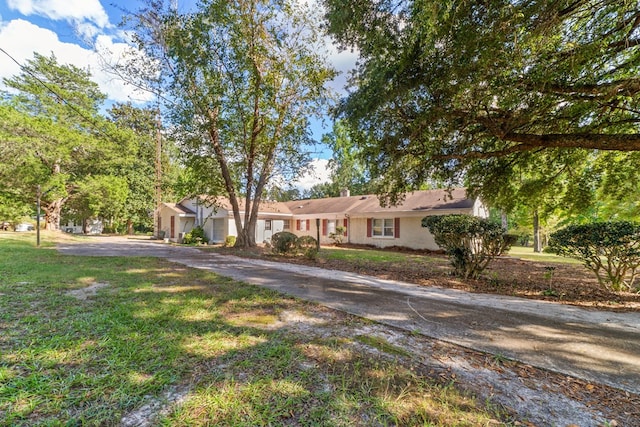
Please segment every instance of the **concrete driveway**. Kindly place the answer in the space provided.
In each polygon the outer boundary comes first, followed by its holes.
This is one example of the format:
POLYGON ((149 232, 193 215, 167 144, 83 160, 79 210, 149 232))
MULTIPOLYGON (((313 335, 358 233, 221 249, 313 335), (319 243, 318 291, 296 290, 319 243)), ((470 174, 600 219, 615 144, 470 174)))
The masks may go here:
POLYGON ((58 246, 61 253, 91 256, 155 256, 195 268, 204 269, 245 282, 267 287, 291 295, 379 322, 470 348, 514 359, 537 367, 640 394, 640 312, 620 313, 591 310, 552 303, 415 285, 401 282, 383 280, 373 277, 297 265, 248 259, 203 252, 191 247, 180 247, 147 240, 99 237, 83 243, 65 243, 58 246))

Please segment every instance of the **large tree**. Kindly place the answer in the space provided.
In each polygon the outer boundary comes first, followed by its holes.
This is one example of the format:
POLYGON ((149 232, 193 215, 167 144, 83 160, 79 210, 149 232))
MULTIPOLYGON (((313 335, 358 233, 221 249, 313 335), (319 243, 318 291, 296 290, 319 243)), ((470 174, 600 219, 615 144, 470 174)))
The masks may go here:
POLYGON ((169 114, 180 135, 182 153, 198 179, 206 183, 212 193, 226 195, 230 200, 238 232, 237 246, 255 246, 255 230, 259 203, 271 177, 275 175, 292 177, 309 159, 303 145, 312 143, 309 130, 309 118, 320 113, 327 98, 324 85, 334 74, 324 59, 318 16, 311 8, 284 0, 202 0, 194 13, 182 14, 160 1, 149 1, 148 6, 137 15, 136 33, 140 48, 162 68, 155 76, 160 76, 165 98, 170 99, 169 114))
MULTIPOLYGON (((361 59, 353 79, 355 90, 343 103, 341 113, 364 135, 360 142, 375 176, 383 176, 380 191, 394 193, 415 187, 434 175, 450 181, 462 180, 470 165, 483 160, 501 157, 511 161, 521 156, 550 149, 639 150, 640 92, 640 8, 637 1, 615 0, 592 0, 526 1, 393 0, 355 1, 325 0, 330 31, 343 46, 358 48, 361 59)), ((496 163, 486 162, 484 171, 496 163)))
MULTIPOLYGON (((129 131, 119 129, 99 112, 106 98, 92 79, 89 72, 71 65, 59 64, 54 54, 48 57, 36 53, 33 59, 27 61, 20 74, 3 81, 12 91, 4 96, 0 106, 0 147, 3 163, 0 169, 0 178, 12 191, 16 199, 33 206, 39 186, 42 209, 45 213, 45 228, 56 230, 60 228, 60 220, 64 206, 75 197, 81 198, 82 188, 100 190, 100 182, 113 190, 114 182, 108 177, 128 163, 132 153, 131 147, 134 142, 129 131)), ((87 206, 81 206, 83 211, 87 212, 87 206)))
POLYGON ((7 188, 12 188, 16 199, 33 204, 39 186, 41 190, 41 199, 46 229, 59 229, 62 210, 66 202, 77 193, 84 179, 112 171, 129 153, 130 138, 102 117, 99 110, 106 97, 91 79, 90 73, 71 65, 60 65, 54 55, 47 57, 36 53, 34 58, 27 61, 20 74, 3 81, 13 91, 5 95, 0 107, 0 153, 3 165, 0 169, 0 179, 7 188))

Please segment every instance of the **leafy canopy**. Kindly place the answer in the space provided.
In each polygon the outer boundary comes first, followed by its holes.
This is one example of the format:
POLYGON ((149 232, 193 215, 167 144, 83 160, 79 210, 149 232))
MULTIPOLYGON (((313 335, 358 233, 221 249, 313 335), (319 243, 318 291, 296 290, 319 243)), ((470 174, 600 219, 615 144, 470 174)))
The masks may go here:
MULTIPOLYGON (((343 102, 340 112, 361 134, 359 141, 373 170, 371 176, 380 176, 380 192, 393 194, 418 186, 431 177, 454 182, 468 176, 468 166, 486 159, 503 158, 512 161, 520 156, 552 149, 639 150, 640 146, 638 128, 640 105, 640 9, 635 1, 603 0, 518 1, 502 0, 487 2, 448 0, 389 0, 357 1, 325 0, 329 30, 344 47, 356 47, 360 53, 361 60, 352 80, 355 90, 343 102)), ((480 173, 494 167, 499 174, 500 163, 487 162, 472 172, 480 173)))
POLYGON ((180 148, 196 189, 204 189, 211 195, 224 195, 229 198, 238 231, 237 246, 255 246, 255 228, 259 203, 273 175, 292 177, 310 161, 305 145, 313 143, 309 129, 309 118, 325 110, 328 94, 324 84, 335 75, 327 64, 321 42, 318 15, 308 6, 284 0, 201 1, 195 13, 182 14, 162 1, 150 1, 137 16, 136 37, 139 45, 160 68, 154 76, 160 76, 160 84, 169 103, 170 120, 180 134, 180 148), (244 198, 244 217, 240 213, 240 198, 244 198))

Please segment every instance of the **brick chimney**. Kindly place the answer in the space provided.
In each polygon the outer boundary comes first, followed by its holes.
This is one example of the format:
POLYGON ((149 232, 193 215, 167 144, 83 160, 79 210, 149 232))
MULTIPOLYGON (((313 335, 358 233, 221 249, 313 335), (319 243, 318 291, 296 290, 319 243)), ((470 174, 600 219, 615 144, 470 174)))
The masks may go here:
POLYGON ((347 188, 343 188, 340 193, 340 197, 350 197, 350 190, 347 188))

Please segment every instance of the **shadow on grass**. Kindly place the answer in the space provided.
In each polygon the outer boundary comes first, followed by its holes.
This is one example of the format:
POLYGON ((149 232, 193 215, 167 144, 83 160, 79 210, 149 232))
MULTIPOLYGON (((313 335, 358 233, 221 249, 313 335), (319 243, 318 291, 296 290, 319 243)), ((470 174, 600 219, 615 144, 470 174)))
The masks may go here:
POLYGON ((2 241, 0 257, 0 425, 118 425, 123 418, 147 406, 150 410, 139 412, 146 422, 176 425, 279 425, 291 423, 305 425, 356 425, 475 424, 489 420, 492 416, 450 388, 442 387, 394 360, 360 353, 348 337, 337 340, 312 333, 320 325, 316 320, 304 326, 304 315, 294 331, 279 320, 283 312, 303 312, 312 307, 270 291, 151 258, 73 257, 61 255, 50 249, 35 249, 23 240, 2 241), (83 299, 69 292, 88 288, 97 283, 104 285, 83 299))

